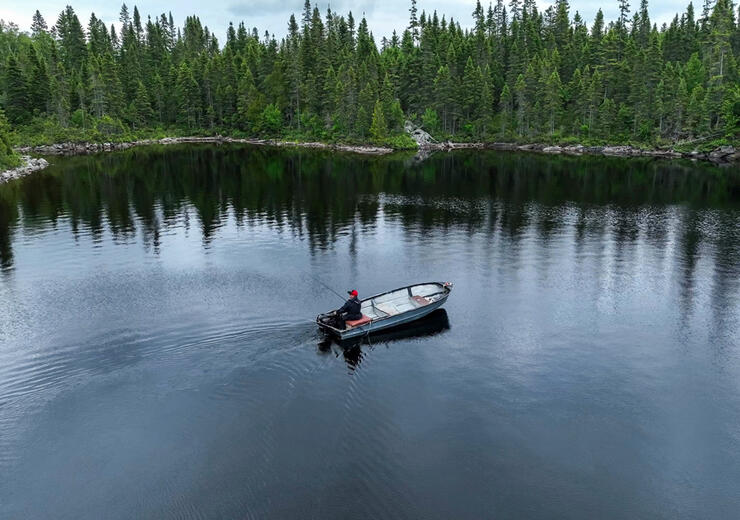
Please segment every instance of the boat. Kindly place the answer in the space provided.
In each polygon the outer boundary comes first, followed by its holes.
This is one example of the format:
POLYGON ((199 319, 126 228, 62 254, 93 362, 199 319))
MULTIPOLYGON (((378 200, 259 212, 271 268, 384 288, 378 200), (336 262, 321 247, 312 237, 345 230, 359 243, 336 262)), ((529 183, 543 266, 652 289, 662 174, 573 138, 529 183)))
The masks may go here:
POLYGON ((339 329, 333 325, 334 311, 318 315, 316 321, 319 328, 324 332, 340 340, 344 340, 357 337, 412 322, 429 314, 443 305, 447 299, 453 287, 451 282, 429 282, 411 285, 366 298, 361 301, 362 319, 346 322, 346 329, 339 329))

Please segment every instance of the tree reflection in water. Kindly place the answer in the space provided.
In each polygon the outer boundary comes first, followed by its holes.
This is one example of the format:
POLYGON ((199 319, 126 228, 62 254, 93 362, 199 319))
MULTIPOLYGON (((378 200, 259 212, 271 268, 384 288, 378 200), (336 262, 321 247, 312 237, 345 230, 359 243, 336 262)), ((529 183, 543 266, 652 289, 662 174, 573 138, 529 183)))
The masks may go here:
POLYGON ((618 244, 630 244, 641 234, 651 241, 675 231, 685 251, 686 283, 690 283, 692 250, 705 241, 722 245, 714 249, 724 274, 737 272, 736 212, 740 204, 740 173, 735 169, 720 169, 709 164, 636 158, 546 156, 520 153, 468 151, 435 154, 419 163, 409 154, 373 157, 317 151, 241 146, 184 145, 167 147, 155 146, 107 154, 56 159, 48 170, 0 187, 0 263, 4 271, 13 267, 13 234, 19 226, 30 231, 54 226, 59 219, 68 219, 74 234, 84 233, 98 239, 108 230, 117 243, 132 240, 139 232, 145 247, 159 253, 162 234, 172 227, 200 225, 204 248, 217 238, 219 229, 230 219, 244 227, 265 224, 308 240, 310 250, 331 248, 341 233, 371 233, 380 217, 421 234, 429 230, 463 226, 470 233, 498 234, 515 244, 532 228, 543 241, 566 226, 574 226, 579 241, 588 234, 604 234, 609 226, 615 230, 618 244), (650 218, 677 205, 680 219, 650 218), (719 219, 710 236, 704 232, 706 218, 719 219), (706 210, 725 210, 707 216, 706 210))

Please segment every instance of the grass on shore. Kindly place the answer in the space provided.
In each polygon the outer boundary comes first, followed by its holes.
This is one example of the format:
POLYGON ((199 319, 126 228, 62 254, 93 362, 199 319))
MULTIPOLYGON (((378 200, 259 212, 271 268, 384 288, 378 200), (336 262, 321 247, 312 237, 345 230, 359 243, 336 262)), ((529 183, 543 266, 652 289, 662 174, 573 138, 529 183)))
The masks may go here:
POLYGON ((94 143, 112 142, 117 143, 151 139, 160 139, 168 137, 210 137, 220 135, 236 138, 259 138, 301 142, 319 141, 324 143, 333 144, 384 146, 396 149, 413 149, 417 147, 415 141, 405 134, 392 136, 379 140, 346 138, 329 135, 314 136, 298 132, 286 132, 275 135, 265 134, 256 136, 237 130, 220 127, 195 129, 179 126, 131 129, 119 121, 104 116, 103 118, 88 121, 83 125, 62 125, 52 118, 35 118, 30 123, 15 128, 14 142, 16 146, 37 146, 68 142, 79 143, 87 142, 94 143))
MULTIPOLYGON (((260 138, 299 142, 311 142, 316 141, 329 144, 384 146, 399 150, 412 150, 417 148, 415 141, 407 134, 394 135, 378 140, 339 136, 328 131, 319 133, 289 130, 275 134, 267 133, 256 135, 229 128, 195 129, 179 126, 132 129, 118 120, 105 116, 98 119, 88 117, 85 121, 74 121, 64 127, 54 118, 34 118, 30 123, 14 128, 13 144, 17 146, 35 146, 69 142, 79 143, 88 142, 96 143, 109 142, 116 143, 170 137, 186 137, 193 136, 208 137, 220 135, 236 138, 260 138)), ((646 142, 635 140, 625 136, 618 136, 610 140, 599 139, 586 136, 567 136, 558 134, 543 136, 524 137, 508 132, 484 137, 461 134, 436 136, 439 142, 450 141, 458 143, 473 142, 499 142, 515 144, 532 144, 565 146, 574 145, 593 146, 620 145, 643 149, 671 149, 681 152, 708 152, 720 146, 732 145, 740 149, 740 136, 713 136, 703 139, 676 142, 662 139, 657 139, 646 142)), ((0 149, 0 164, 4 161, 0 149)))

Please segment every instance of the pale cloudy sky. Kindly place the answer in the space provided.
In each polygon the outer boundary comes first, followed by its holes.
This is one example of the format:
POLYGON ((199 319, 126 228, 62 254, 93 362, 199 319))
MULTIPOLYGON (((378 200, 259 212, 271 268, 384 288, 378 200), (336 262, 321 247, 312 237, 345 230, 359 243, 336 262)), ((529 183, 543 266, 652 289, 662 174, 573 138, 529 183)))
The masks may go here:
MULTIPOLYGON (((248 28, 257 27, 261 35, 267 30, 279 38, 285 34, 288 18, 294 12, 299 19, 304 0, 212 0, 206 3, 194 0, 161 1, 151 0, 141 0, 136 2, 126 2, 132 12, 134 3, 138 6, 143 19, 148 15, 156 16, 163 12, 172 12, 176 25, 181 26, 186 16, 197 13, 203 23, 213 30, 222 44, 229 21, 244 21, 248 28)), ((60 12, 68 3, 72 5, 85 27, 92 11, 108 25, 118 22, 119 2, 88 0, 36 0, 27 3, 19 0, 0 0, 0 19, 14 22, 23 30, 28 30, 35 8, 40 11, 50 26, 54 24, 60 12)), ((394 28, 401 33, 407 24, 410 0, 320 0, 317 4, 324 15, 328 5, 335 11, 345 14, 351 10, 358 22, 364 12, 377 42, 384 35, 389 36, 394 28)), ((419 11, 424 10, 430 13, 435 10, 441 15, 452 16, 465 28, 471 25, 475 0, 418 0, 419 11)), ((607 22, 617 17, 617 0, 610 0, 606 3, 596 0, 571 0, 571 17, 578 10, 590 26, 599 7, 603 9, 607 22)), ((672 19, 676 12, 683 12, 689 1, 653 0, 650 4, 651 19, 659 25, 672 19)), ((553 2, 538 0, 538 7, 544 9, 553 2)), ((632 0, 633 9, 639 5, 639 0, 632 0)), ((700 11, 700 3, 695 2, 695 10, 700 11)), ((481 3, 487 8, 488 0, 481 3)))

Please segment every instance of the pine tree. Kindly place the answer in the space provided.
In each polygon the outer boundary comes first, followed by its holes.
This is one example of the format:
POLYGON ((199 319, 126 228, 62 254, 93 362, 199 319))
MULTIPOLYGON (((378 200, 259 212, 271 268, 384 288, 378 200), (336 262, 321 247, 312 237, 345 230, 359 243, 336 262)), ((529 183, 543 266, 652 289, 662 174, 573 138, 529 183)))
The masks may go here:
POLYGON ((520 135, 528 135, 528 120, 531 103, 530 99, 528 97, 527 88, 524 80, 524 76, 520 74, 517 79, 514 88, 517 110, 517 129, 520 135))
POLYGON ((237 96, 237 110, 239 126, 243 130, 251 132, 255 132, 259 130, 259 124, 264 108, 263 97, 256 87, 253 76, 249 68, 246 66, 238 85, 237 96))
POLYGON ((123 3, 120 10, 119 15, 119 21, 124 31, 131 23, 129 11, 127 5, 123 3))
POLYGON ((481 85, 482 81, 480 68, 476 68, 473 64, 472 58, 468 57, 465 67, 462 82, 460 86, 460 95, 457 97, 462 101, 463 117, 468 121, 475 118, 476 114, 476 108, 480 106, 481 85))
POLYGON ((84 32, 77 16, 71 6, 67 6, 64 11, 60 14, 55 28, 60 41, 60 47, 62 51, 62 60, 67 71, 78 71, 87 54, 84 32))
POLYGON ((699 53, 693 53, 683 69, 683 76, 686 81, 688 91, 691 92, 696 86, 705 84, 706 79, 706 74, 704 66, 699 58, 699 53))
POLYGON ((178 71, 175 88, 177 103, 177 118, 178 122, 185 125, 189 128, 195 128, 199 124, 201 113, 201 103, 199 86, 190 68, 186 62, 182 62, 178 71))
POLYGON ((355 121, 355 126, 354 131, 355 135, 363 139, 367 133, 369 125, 368 120, 369 118, 367 112, 363 106, 360 106, 357 111, 357 115, 355 121))
POLYGON ((455 130, 455 118, 456 114, 455 97, 455 85, 450 74, 450 70, 448 66, 442 66, 438 71, 434 83, 434 97, 437 112, 441 115, 443 132, 447 133, 454 134, 455 130))
MULTIPOLYGON (((482 84, 482 94, 481 96, 477 114, 477 119, 476 136, 480 139, 485 138, 490 132, 493 126, 494 106, 494 94, 490 82, 484 79, 489 74, 482 74, 480 80, 482 84)), ((478 71, 480 72, 480 67, 478 67, 478 71)))
POLYGON ((48 32, 48 26, 45 20, 39 11, 40 10, 36 10, 33 16, 31 28, 32 34, 33 37, 37 37, 42 34, 48 32))
POLYGON ((404 130, 405 116, 398 99, 395 99, 391 105, 390 112, 387 119, 389 130, 392 134, 396 135, 401 134, 404 130))
POLYGON ((509 89, 508 85, 504 85, 500 98, 499 104, 501 116, 500 118, 501 126, 501 134, 505 136, 512 123, 513 106, 513 97, 509 89))
POLYGON ((688 106, 687 117, 688 129, 693 136, 699 135, 705 131, 707 118, 705 107, 705 101, 706 97, 704 88, 700 85, 698 85, 692 90, 688 106))
POLYGON ((2 169, 17 166, 21 162, 13 149, 10 137, 11 129, 7 119, 2 109, 0 109, 0 169, 2 169))
POLYGON ((614 125, 615 127, 616 108, 614 103, 610 98, 606 98, 598 108, 597 120, 594 131, 594 135, 603 139, 609 139, 611 135, 614 125))
POLYGON ((47 111, 50 94, 49 89, 49 77, 45 65, 41 61, 35 44, 32 44, 29 49, 29 53, 28 57, 30 66, 29 97, 29 107, 32 112, 38 112, 43 114, 47 111))
POLYGON ((673 110, 674 110, 674 116, 675 124, 674 129, 676 136, 680 136, 683 132, 685 125, 686 115, 688 111, 689 97, 686 81, 682 77, 679 82, 679 87, 676 95, 676 99, 673 110))
POLYGON ((410 17, 408 29, 410 33, 412 40, 414 44, 418 43, 419 39, 419 24, 417 16, 417 6, 416 8, 417 0, 411 0, 411 6, 409 10, 410 14, 410 17))
POLYGON ((105 114, 106 107, 105 98, 105 88, 100 61, 98 58, 93 57, 91 65, 89 68, 89 77, 88 82, 90 97, 90 106, 91 112, 95 117, 100 118, 105 114))
POLYGON ((410 2, 408 29, 385 40, 379 50, 364 16, 357 25, 351 12, 345 17, 329 9, 324 16, 306 0, 300 22, 291 15, 285 39, 279 43, 269 34, 247 29, 244 23, 229 25, 223 48, 197 16, 189 16, 180 31, 169 13, 143 20, 138 8, 122 5, 117 30, 91 14, 86 35, 72 7, 64 8, 51 32, 39 10, 34 13, 30 38, 7 24, 0 34, 0 102, 14 125, 28 123, 33 116, 54 118, 60 125, 86 126, 91 117, 120 119, 137 131, 154 124, 176 124, 196 130, 219 128, 274 135, 296 132, 321 138, 376 138, 376 102, 381 103, 386 137, 402 133, 406 118, 431 125, 440 137, 457 135, 462 129, 467 138, 484 139, 494 130, 512 138, 536 139, 547 134, 582 135, 613 142, 632 140, 648 142, 655 136, 671 139, 737 137, 740 40, 740 16, 730 0, 708 0, 698 21, 692 5, 659 30, 651 21, 646 0, 641 0, 634 16, 627 0, 618 0, 619 18, 608 23, 599 9, 590 31, 577 12, 571 20, 569 0, 553 0, 553 6, 540 13, 534 0, 513 0, 508 14, 502 0, 486 5, 476 1, 472 14, 473 30, 464 30, 456 19, 418 11, 417 0, 410 2))
POLYGON ((387 137, 387 126, 384 114, 382 102, 378 99, 375 104, 373 112, 372 121, 370 128, 370 134, 374 141, 380 143, 387 137))
POLYGON ((553 70, 546 83, 544 97, 544 110, 548 117, 548 130, 551 135, 554 134, 557 121, 561 118, 562 108, 562 85, 557 70, 553 70))
POLYGON ((129 117, 133 124, 134 129, 147 127, 145 126, 152 121, 154 117, 154 112, 151 105, 148 93, 143 83, 139 80, 137 88, 136 95, 129 109, 129 117))
POLYGON ((104 92, 104 113, 114 117, 118 117, 122 114, 125 104, 125 100, 122 86, 114 59, 110 53, 106 53, 101 59, 100 64, 100 76, 102 81, 104 92))
POLYGON ((7 60, 5 69, 6 99, 5 105, 6 109, 7 117, 11 124, 21 124, 27 121, 30 116, 30 107, 28 85, 20 69, 16 58, 11 54, 7 60))
POLYGON ((618 29, 626 33, 627 27, 628 18, 630 11, 630 5, 628 0, 618 0, 619 6, 619 16, 617 24, 618 29))

